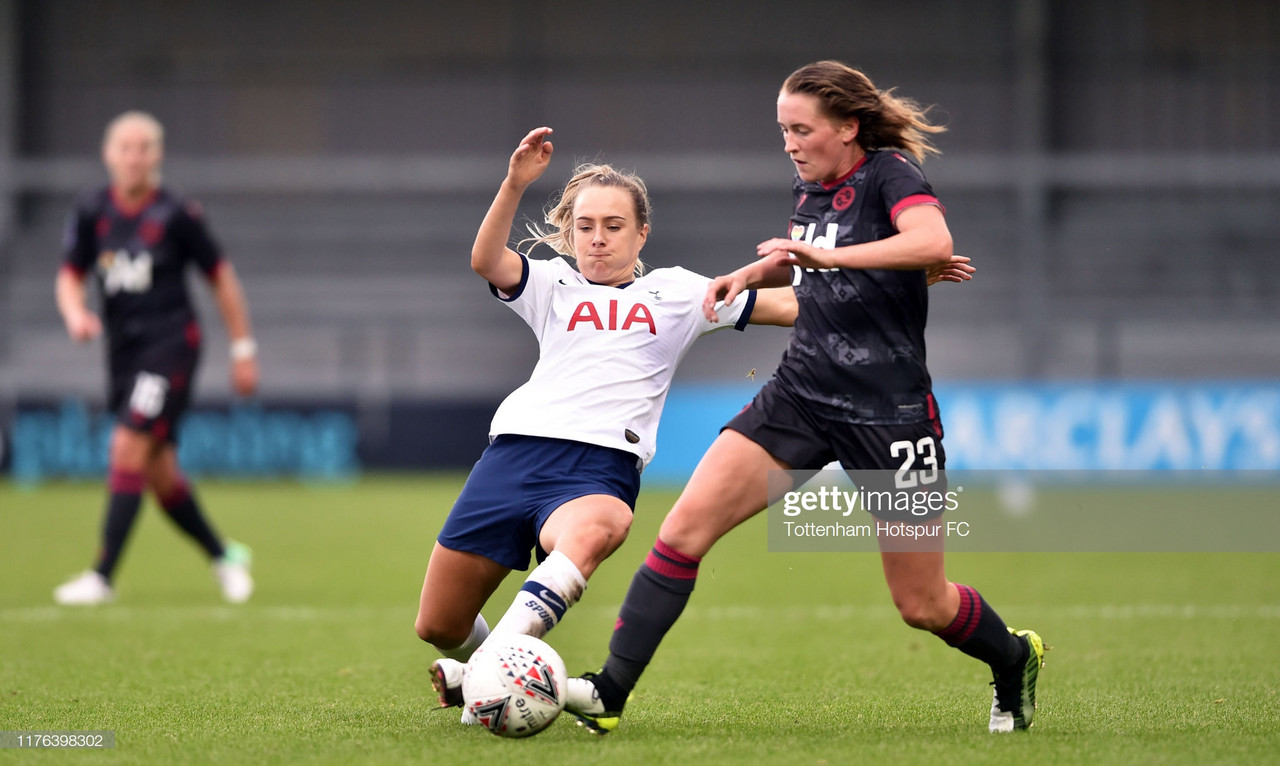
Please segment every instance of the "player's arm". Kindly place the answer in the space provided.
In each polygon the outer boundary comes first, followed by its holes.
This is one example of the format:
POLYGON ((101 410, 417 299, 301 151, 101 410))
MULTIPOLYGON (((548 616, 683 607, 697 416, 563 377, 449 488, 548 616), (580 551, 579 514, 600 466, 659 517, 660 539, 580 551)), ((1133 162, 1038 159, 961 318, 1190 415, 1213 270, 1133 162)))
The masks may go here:
POLYGON ((818 248, 804 242, 782 238, 769 239, 757 246, 757 253, 763 260, 778 260, 806 268, 834 268, 912 270, 927 269, 948 264, 953 257, 953 242, 942 211, 934 204, 916 204, 901 210, 894 222, 898 233, 880 240, 830 249, 818 248))
POLYGON ((523 263, 519 255, 507 246, 519 202, 526 188, 546 170, 554 147, 547 139, 553 130, 541 127, 530 132, 521 142, 510 158, 508 172, 478 231, 471 254, 471 268, 503 293, 510 294, 518 289, 523 272, 523 263))
POLYGON ((101 335, 102 327, 99 318, 87 308, 83 273, 69 265, 64 265, 59 271, 56 278, 55 289, 56 302, 70 338, 77 342, 85 342, 101 335))
POLYGON ((751 324, 789 327, 794 325, 798 312, 798 306, 794 288, 789 285, 785 287, 768 288, 757 290, 755 303, 748 323, 751 324))
POLYGON ((241 283, 232 265, 224 260, 219 263, 210 277, 213 295, 222 317, 231 343, 230 350, 232 362, 232 383, 237 395, 248 396, 256 390, 259 378, 259 369, 257 359, 257 347, 251 330, 248 306, 241 283))
MULTIPOLYGON (((792 282, 792 269, 784 255, 771 258, 763 258, 740 268, 729 274, 714 278, 709 285, 703 303, 704 314, 711 322, 719 321, 715 312, 716 304, 722 302, 729 305, 743 290, 753 289, 789 287, 792 282)), ((774 323, 760 322, 764 325, 774 323)))

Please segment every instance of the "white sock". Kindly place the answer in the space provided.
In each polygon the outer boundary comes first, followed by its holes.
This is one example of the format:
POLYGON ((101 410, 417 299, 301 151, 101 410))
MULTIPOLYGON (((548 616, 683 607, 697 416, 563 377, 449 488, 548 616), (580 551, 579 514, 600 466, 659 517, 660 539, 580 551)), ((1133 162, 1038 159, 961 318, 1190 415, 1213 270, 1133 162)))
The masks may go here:
POLYGON ((575 564, 562 553, 554 551, 529 574, 521 590, 516 596, 512 604, 493 630, 495 634, 505 632, 541 637, 554 627, 570 607, 578 601, 586 587, 587 582, 575 564))
POLYGON ((482 615, 477 614, 470 635, 460 646, 447 650, 437 648, 444 657, 456 660, 464 663, 468 661, 473 652, 479 647, 490 634, 489 626, 482 615))

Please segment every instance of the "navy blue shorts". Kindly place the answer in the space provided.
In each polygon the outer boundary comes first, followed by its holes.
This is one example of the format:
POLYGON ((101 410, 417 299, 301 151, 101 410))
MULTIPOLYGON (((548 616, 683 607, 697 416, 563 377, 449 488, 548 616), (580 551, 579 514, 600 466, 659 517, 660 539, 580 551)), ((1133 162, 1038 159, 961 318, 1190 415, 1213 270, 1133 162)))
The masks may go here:
POLYGON ((633 511, 641 482, 637 456, 625 451, 568 440, 518 435, 500 435, 488 446, 472 470, 439 535, 438 542, 446 548, 478 554, 511 569, 526 570, 529 566, 531 549, 537 548, 538 562, 547 554, 538 545, 538 536, 545 521, 557 508, 569 501, 586 495, 603 494, 621 498, 633 511))

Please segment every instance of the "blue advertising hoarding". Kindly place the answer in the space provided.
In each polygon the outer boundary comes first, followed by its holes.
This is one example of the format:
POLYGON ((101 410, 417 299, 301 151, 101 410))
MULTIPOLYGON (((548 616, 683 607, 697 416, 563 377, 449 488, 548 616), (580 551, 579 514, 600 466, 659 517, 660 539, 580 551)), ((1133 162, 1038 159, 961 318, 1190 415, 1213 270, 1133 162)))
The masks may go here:
MULTIPOLYGON (((974 470, 1231 470, 1280 471, 1280 382, 1024 383, 945 384, 935 389, 944 425, 948 468, 974 470)), ((645 474, 649 481, 684 482, 723 424, 749 402, 758 386, 691 386, 673 390, 663 415, 657 456, 645 474)))
MULTIPOLYGON (((1280 382, 1144 382, 1136 383, 968 383, 940 385, 936 390, 945 428, 948 468, 970 470, 1088 470, 1280 471, 1280 382)), ((186 416, 180 432, 180 461, 196 475, 348 479, 365 470, 466 469, 480 455, 496 402, 398 401, 371 407, 349 402, 274 402, 261 405, 201 408, 186 416)), ((0 471, 25 484, 55 478, 90 478, 104 475, 111 416, 71 399, 63 402, 22 402, 1 416, 0 471)), ((684 483, 724 423, 748 403, 761 384, 744 382, 736 385, 683 385, 672 390, 663 415, 656 458, 645 472, 646 482, 684 483)))

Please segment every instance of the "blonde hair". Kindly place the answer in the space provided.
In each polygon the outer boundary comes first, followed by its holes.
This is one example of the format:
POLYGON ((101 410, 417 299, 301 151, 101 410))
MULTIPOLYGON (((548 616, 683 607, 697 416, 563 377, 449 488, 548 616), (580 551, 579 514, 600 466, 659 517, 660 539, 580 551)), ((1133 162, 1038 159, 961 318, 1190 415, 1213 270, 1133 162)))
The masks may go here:
POLYGON ((931 135, 944 132, 947 128, 928 122, 927 111, 911 99, 895 95, 893 88, 881 92, 864 73, 838 61, 826 60, 809 64, 793 72, 784 82, 781 89, 784 94, 807 94, 816 97, 827 116, 837 121, 856 119, 860 125, 856 140, 863 149, 896 148, 910 154, 919 161, 924 161, 926 155, 938 155, 942 152, 932 144, 931 135))
MULTIPOLYGON (((576 167, 574 174, 565 185, 558 198, 554 199, 544 212, 544 222, 550 229, 546 231, 532 221, 527 227, 532 237, 522 240, 520 246, 529 243, 529 250, 539 244, 545 244, 561 255, 576 259, 573 243, 573 218, 574 206, 582 189, 595 186, 620 188, 630 195, 635 210, 637 227, 642 228, 650 223, 651 205, 646 186, 642 179, 633 173, 619 170, 607 164, 585 163, 576 167)), ((646 268, 644 263, 637 258, 635 269, 636 276, 643 275, 646 268)))
POLYGON ((164 127, 151 113, 139 110, 129 110, 113 118, 107 125, 104 131, 103 140, 104 146, 108 143, 116 129, 127 122, 141 122, 154 132, 158 148, 163 148, 164 140, 164 127))

